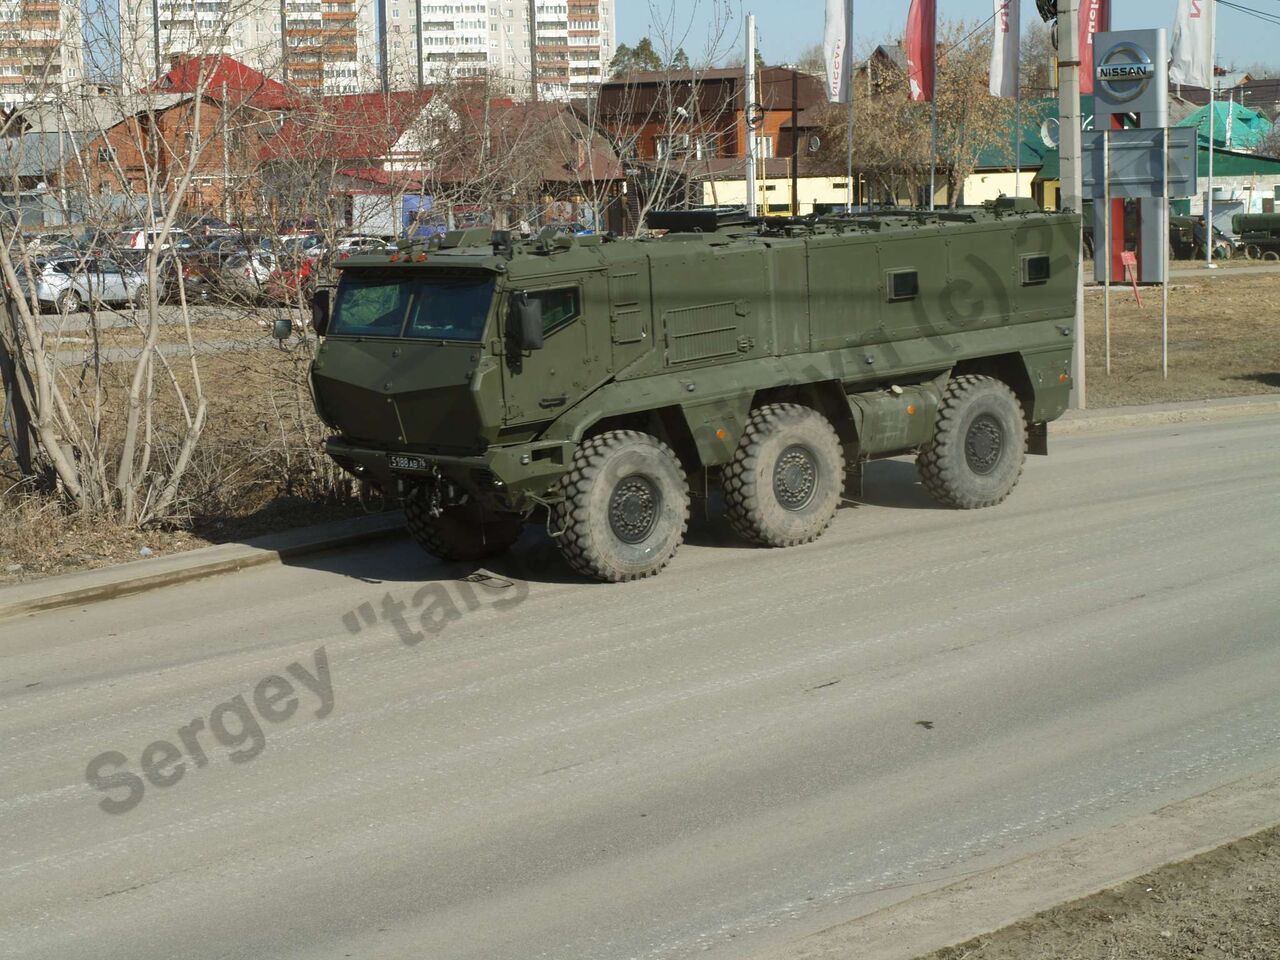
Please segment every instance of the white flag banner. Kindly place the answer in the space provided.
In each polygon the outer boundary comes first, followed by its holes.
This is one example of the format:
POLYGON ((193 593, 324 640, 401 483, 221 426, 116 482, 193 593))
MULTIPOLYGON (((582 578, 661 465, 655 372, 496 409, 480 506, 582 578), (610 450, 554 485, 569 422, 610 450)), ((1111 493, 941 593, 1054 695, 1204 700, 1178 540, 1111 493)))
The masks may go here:
POLYGON ((1019 0, 993 0, 994 10, 994 32, 990 67, 989 90, 993 96, 1010 98, 1019 96, 1020 39, 1019 0))
POLYGON ((852 17, 852 0, 826 0, 826 12, 824 42, 824 55, 829 99, 833 102, 849 103, 852 97, 851 52, 848 48, 849 27, 852 17))
POLYGON ((1170 83, 1210 88, 1213 82, 1213 32, 1214 0, 1178 0, 1171 45, 1171 60, 1168 76, 1170 83))

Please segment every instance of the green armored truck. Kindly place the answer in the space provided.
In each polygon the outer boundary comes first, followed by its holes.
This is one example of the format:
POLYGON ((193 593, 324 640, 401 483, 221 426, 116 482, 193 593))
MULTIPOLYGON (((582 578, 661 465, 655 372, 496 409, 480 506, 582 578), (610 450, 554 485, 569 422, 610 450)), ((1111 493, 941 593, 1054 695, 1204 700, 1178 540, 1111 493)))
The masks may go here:
POLYGON ((510 548, 527 521, 544 520, 572 568, 599 581, 624 581, 656 574, 670 561, 685 536, 692 501, 720 488, 732 528, 752 543, 780 547, 813 541, 831 524, 849 476, 870 459, 915 452, 925 489, 943 504, 968 510, 1004 501, 1021 474, 1025 453, 1047 453, 1046 424, 1067 408, 1081 220, 1002 199, 985 209, 785 220, 755 219, 719 209, 651 214, 652 238, 626 240, 545 232, 534 240, 514 240, 507 232, 467 231, 341 261, 337 290, 316 300, 312 322, 321 338, 310 374, 318 413, 335 432, 325 449, 346 470, 402 497, 411 534, 428 552, 447 560, 479 560, 510 548))

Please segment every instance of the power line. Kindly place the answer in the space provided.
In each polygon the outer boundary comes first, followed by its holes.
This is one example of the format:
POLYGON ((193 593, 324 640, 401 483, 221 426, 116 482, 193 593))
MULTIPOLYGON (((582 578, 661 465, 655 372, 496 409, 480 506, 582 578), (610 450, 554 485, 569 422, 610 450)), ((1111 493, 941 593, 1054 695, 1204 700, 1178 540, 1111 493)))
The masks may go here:
POLYGON ((1275 25, 1280 25, 1280 15, 1270 13, 1250 7, 1235 3, 1230 0, 1217 0, 1220 5, 1237 11, 1245 14, 1263 22, 1275 25))

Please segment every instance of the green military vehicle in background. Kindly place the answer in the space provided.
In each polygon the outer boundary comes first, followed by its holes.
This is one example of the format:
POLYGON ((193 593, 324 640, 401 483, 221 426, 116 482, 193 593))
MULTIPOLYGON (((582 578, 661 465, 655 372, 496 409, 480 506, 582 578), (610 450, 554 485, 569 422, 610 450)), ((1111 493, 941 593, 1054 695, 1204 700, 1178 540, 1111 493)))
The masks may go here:
POLYGON ((445 560, 477 561, 510 548, 530 519, 544 520, 572 568, 599 581, 623 581, 653 575, 668 563, 685 537, 692 499, 720 487, 732 528, 752 543, 780 547, 813 541, 831 524, 848 476, 867 460, 916 451, 924 488, 941 503, 966 510, 1004 501, 1021 474, 1025 452, 1046 453, 1046 424, 1065 411, 1070 383, 1081 219, 1002 199, 986 209, 765 221, 713 209, 652 214, 654 237, 633 240, 554 234, 516 242, 506 232, 464 231, 343 261, 336 291, 315 301, 313 323, 321 337, 310 375, 318 413, 336 432, 325 449, 346 470, 402 497, 411 534, 427 551, 445 560))

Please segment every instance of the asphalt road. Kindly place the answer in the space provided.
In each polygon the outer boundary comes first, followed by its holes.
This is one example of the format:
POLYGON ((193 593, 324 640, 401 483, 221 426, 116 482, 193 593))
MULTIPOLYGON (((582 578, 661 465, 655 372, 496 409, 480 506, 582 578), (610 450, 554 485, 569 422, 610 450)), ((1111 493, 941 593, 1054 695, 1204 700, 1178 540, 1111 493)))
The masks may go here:
POLYGON ((713 525, 700 528, 661 578, 620 587, 578 583, 530 536, 503 571, 525 579, 468 584, 399 541, 0 625, 0 955, 27 958, 483 958, 487 960, 744 957, 962 876, 1280 763, 1280 420, 1272 419, 1062 438, 1049 459, 1035 458, 1007 504, 971 514, 931 508, 905 461, 874 465, 862 505, 844 510, 820 543, 786 552, 744 549, 713 525), (86 783, 86 765, 112 750, 98 771, 133 784, 99 791, 86 783))

